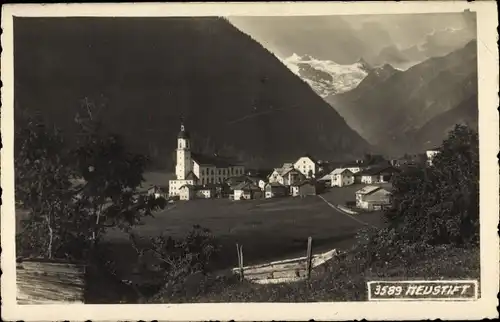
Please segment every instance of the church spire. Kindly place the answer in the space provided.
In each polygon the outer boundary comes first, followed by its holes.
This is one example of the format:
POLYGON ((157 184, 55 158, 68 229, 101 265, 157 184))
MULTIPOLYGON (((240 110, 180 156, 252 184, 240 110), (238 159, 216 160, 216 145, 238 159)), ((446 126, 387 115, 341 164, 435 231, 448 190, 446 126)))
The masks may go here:
POLYGON ((180 128, 181 132, 185 131, 184 121, 184 117, 182 115, 180 118, 180 126, 181 124, 180 128))
POLYGON ((183 117, 181 117, 181 121, 180 130, 178 137, 180 139, 189 139, 189 133, 186 131, 184 123, 183 117))

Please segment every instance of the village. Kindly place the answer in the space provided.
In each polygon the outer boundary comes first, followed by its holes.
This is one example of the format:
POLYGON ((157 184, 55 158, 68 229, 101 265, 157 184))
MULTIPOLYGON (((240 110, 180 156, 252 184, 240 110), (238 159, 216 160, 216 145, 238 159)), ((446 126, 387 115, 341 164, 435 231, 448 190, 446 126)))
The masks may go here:
POLYGON ((218 199, 225 198, 235 201, 262 199, 294 197, 303 198, 309 196, 319 195, 334 188, 343 188, 353 186, 358 187, 349 200, 342 204, 336 205, 337 210, 352 214, 369 211, 383 210, 390 206, 391 180, 395 174, 399 173, 406 167, 411 167, 421 163, 425 163, 430 166, 433 158, 439 152, 439 148, 428 150, 424 154, 407 156, 397 159, 387 160, 380 155, 369 155, 364 159, 360 159, 349 162, 332 162, 319 160, 308 154, 300 156, 293 162, 287 162, 271 170, 262 170, 246 169, 245 166, 228 158, 215 155, 204 155, 192 152, 189 132, 182 123, 177 139, 176 162, 175 173, 176 179, 170 180, 168 186, 152 185, 148 188, 148 194, 168 199, 171 203, 178 201, 189 201, 195 199, 218 199))

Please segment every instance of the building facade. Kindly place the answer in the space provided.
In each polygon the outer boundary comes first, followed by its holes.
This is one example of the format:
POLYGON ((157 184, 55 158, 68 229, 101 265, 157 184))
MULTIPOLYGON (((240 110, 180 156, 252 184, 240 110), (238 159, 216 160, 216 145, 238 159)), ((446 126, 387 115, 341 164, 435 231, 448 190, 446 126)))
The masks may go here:
POLYGON ((314 178, 316 174, 319 170, 319 166, 316 160, 310 156, 309 155, 305 155, 305 156, 299 158, 293 165, 293 167, 299 171, 308 178, 314 178))
POLYGON ((269 175, 268 179, 269 183, 278 183, 285 186, 289 186, 295 183, 303 181, 306 177, 302 172, 297 169, 291 164, 284 164, 283 167, 274 169, 274 171, 269 175))
POLYGON ((233 176, 244 175, 245 169, 243 165, 238 163, 216 155, 210 156, 192 152, 191 147, 190 137, 183 124, 181 124, 181 128, 177 138, 176 161, 175 171, 177 179, 169 181, 169 196, 179 196, 181 187, 185 185, 195 185, 219 184, 223 182, 227 179, 233 176))
POLYGON ((391 202, 391 194, 390 190, 383 187, 377 186, 366 186, 356 192, 356 207, 367 210, 378 210, 386 208, 390 206, 391 202))
POLYGON ((350 185, 354 184, 354 174, 348 169, 338 168, 340 169, 335 169, 331 174, 331 186, 334 187, 341 187, 350 185))
POLYGON ((426 151, 426 155, 427 159, 426 162, 428 166, 432 166, 433 164, 433 159, 434 159, 436 155, 440 153, 440 149, 438 148, 433 148, 435 149, 430 149, 426 151))
POLYGON ((303 182, 295 184, 292 185, 290 191, 291 195, 295 197, 298 196, 303 197, 315 195, 317 194, 316 185, 315 183, 308 181, 303 181, 303 182))

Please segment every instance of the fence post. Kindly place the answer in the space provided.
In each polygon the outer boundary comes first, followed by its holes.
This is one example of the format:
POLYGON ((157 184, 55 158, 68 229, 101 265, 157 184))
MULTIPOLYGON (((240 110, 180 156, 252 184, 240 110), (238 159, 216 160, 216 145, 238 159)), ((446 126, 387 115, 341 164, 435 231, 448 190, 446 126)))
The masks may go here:
POLYGON ((308 237, 307 253, 306 260, 307 260, 306 265, 307 279, 310 279, 311 275, 312 267, 312 237, 308 237))
POLYGON ((240 275, 240 281, 241 279, 241 269, 240 265, 241 261, 240 256, 240 250, 239 245, 240 244, 236 243, 237 256, 238 260, 238 268, 240 268, 240 273, 239 271, 240 275))
POLYGON ((239 256, 240 264, 239 262, 240 272, 240 278, 243 282, 244 278, 244 274, 243 263, 243 249, 242 244, 239 249, 239 256))

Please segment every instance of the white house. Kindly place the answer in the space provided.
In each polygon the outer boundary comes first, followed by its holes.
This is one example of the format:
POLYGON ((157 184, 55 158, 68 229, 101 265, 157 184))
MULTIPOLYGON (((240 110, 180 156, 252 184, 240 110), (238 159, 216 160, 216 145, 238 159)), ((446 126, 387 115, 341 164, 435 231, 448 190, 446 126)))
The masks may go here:
POLYGON ((299 171, 308 178, 312 178, 316 176, 315 175, 319 170, 319 166, 316 160, 311 157, 312 156, 306 155, 302 157, 301 157, 294 163, 293 167, 299 171))
POLYGON ((251 182, 241 182, 241 183, 234 187, 233 194, 233 199, 236 200, 242 200, 257 199, 262 197, 262 192, 261 190, 258 186, 251 182))
POLYGON ((180 187, 187 185, 198 185, 215 184, 223 182, 227 178, 238 175, 243 175, 245 172, 244 166, 216 155, 212 156, 191 152, 190 136, 182 123, 181 128, 177 138, 176 161, 175 173, 177 179, 169 181, 169 196, 178 196, 180 193, 180 187))
POLYGON ((363 170, 366 166, 367 165, 364 165, 362 160, 356 160, 355 162, 347 163, 348 164, 343 164, 340 168, 344 169, 348 169, 350 171, 354 174, 359 172, 363 170))
POLYGON ((195 187, 196 193, 196 197, 198 198, 207 199, 214 198, 216 194, 216 186, 212 184, 208 184, 210 185, 200 186, 196 188, 195 187))
POLYGON ((388 183, 391 179, 394 174, 400 172, 400 170, 395 168, 391 166, 374 166, 363 171, 355 174, 354 176, 360 178, 359 182, 367 184, 382 183, 388 183))
POLYGON ((440 148, 434 148, 426 151, 427 163, 427 165, 432 166, 433 164, 433 160, 436 155, 440 153, 440 148))
POLYGON ((369 185, 355 192, 356 198, 356 207, 363 209, 372 210, 379 210, 388 207, 390 204, 390 197, 391 195, 390 188, 386 187, 369 185))
POLYGON ((285 186, 289 186, 294 183, 299 182, 305 179, 305 175, 304 175, 298 170, 294 168, 292 164, 285 163, 282 168, 275 168, 268 178, 269 183, 279 183, 285 186))
POLYGON ((354 176, 353 172, 346 168, 338 168, 331 172, 331 186, 341 187, 350 185, 354 184, 354 176))
POLYGON ((178 195, 180 200, 191 200, 195 198, 195 186, 191 184, 187 184, 180 186, 178 191, 179 191, 178 195))

